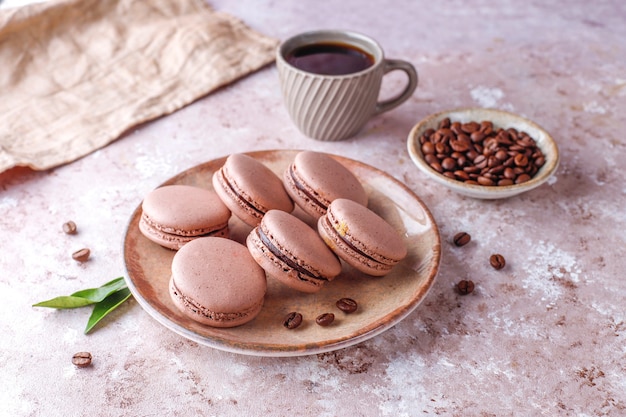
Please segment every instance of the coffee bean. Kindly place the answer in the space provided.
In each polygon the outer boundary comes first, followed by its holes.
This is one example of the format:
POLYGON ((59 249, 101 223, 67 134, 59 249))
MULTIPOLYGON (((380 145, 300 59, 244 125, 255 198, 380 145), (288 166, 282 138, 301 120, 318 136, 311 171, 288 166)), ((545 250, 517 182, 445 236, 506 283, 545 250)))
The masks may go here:
POLYGON ((467 142, 463 141, 459 139, 460 140, 451 140, 450 142, 450 146, 454 151, 459 152, 465 152, 469 150, 471 145, 467 142))
POLYGON ((316 318, 316 323, 321 326, 325 327, 331 325, 334 320, 335 317, 333 313, 323 313, 316 318))
POLYGON ((436 171, 440 173, 444 172, 443 171, 443 169, 440 163, 439 162, 435 162, 430 164, 431 168, 432 168, 436 171))
POLYGON ((462 130, 460 122, 455 122, 450 125, 450 130, 456 134, 457 135, 463 134, 466 133, 462 130))
POLYGON ((500 161, 506 161, 509 157, 507 152, 503 149, 498 149, 495 154, 496 159, 497 159, 500 161))
POLYGON ((92 357, 91 353, 87 352, 78 352, 73 355, 72 359, 72 363, 76 366, 82 368, 90 366, 92 362, 92 357))
POLYGON ((525 132, 512 128, 495 128, 492 122, 488 121, 461 123, 457 121, 452 122, 448 119, 443 119, 437 129, 427 129, 420 138, 420 144, 425 160, 432 169, 448 177, 465 183, 492 186, 520 184, 530 180, 545 163, 545 156, 532 137, 525 132), (459 175, 459 171, 463 171, 470 175, 459 175))
POLYGON ((470 177, 468 173, 466 171, 462 170, 458 170, 453 172, 456 179, 465 181, 470 179, 470 177))
POLYGON ((458 282, 456 287, 459 294, 462 295, 466 295, 474 291, 475 285, 472 280, 462 280, 458 282))
POLYGON ((515 154, 514 161, 515 165, 518 166, 523 167, 528 165, 528 158, 523 154, 517 154, 516 156, 515 154))
POLYGON ((446 171, 452 171, 456 170, 457 165, 456 161, 452 158, 450 157, 446 157, 448 158, 443 159, 441 163, 441 167, 446 171))
POLYGON ((480 129, 480 125, 476 122, 475 122, 471 121, 473 122, 464 123, 461 127, 463 131, 470 134, 479 130, 480 129))
POLYGON ((71 235, 76 234, 77 230, 77 226, 76 226, 75 222, 71 221, 67 221, 69 222, 64 223, 62 227, 64 233, 71 235))
POLYGON ((481 131, 476 131, 472 133, 470 137, 472 142, 476 143, 478 142, 482 142, 484 139, 486 135, 481 131))
POLYGON ((490 258, 490 263, 493 268, 497 270, 499 270, 505 267, 506 263, 505 259, 502 255, 498 254, 492 254, 490 258))
POLYGON ((455 245, 459 247, 463 246, 467 244, 471 241, 471 235, 465 232, 459 232, 454 236, 453 241, 455 245))
POLYGON ((87 248, 83 248, 73 253, 72 256, 73 259, 79 262, 85 262, 89 259, 90 255, 90 250, 87 248))
POLYGON ((350 298, 342 298, 336 302, 336 304, 337 308, 346 313, 352 313, 356 311, 358 307, 357 302, 350 298))
POLYGON ((425 142, 422 147, 422 152, 424 155, 433 154, 435 153, 435 147, 433 143, 431 142, 425 142))
POLYGON ((438 154, 447 154, 450 150, 450 148, 446 144, 442 142, 439 142, 435 144, 435 153, 438 154))
POLYGON ((285 317, 283 321, 283 326, 288 329, 294 329, 300 326, 303 320, 303 315, 297 312, 292 312, 285 316, 285 317))
POLYGON ((532 157, 533 157, 535 162, 535 166, 539 168, 545 164, 545 157, 542 155, 535 156, 535 154, 533 154, 532 157))

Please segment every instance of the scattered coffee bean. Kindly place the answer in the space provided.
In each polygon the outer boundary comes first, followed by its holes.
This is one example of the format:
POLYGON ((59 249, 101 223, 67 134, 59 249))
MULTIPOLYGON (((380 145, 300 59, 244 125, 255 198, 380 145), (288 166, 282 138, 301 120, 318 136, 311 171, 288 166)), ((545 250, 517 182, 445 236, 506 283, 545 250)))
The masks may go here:
POLYGON ((333 313, 323 313, 316 318, 316 323, 321 326, 325 327, 331 325, 334 320, 335 317, 333 313))
POLYGON ((457 290, 460 295, 466 295, 472 292, 473 292, 475 286, 472 280, 462 280, 457 283, 457 290))
POLYGON ((346 313, 352 313, 356 311, 358 307, 358 305, 356 301, 350 298, 342 298, 336 302, 336 305, 338 309, 346 313))
POLYGON ((73 259, 79 262, 85 262, 89 259, 90 255, 90 250, 87 248, 83 248, 73 253, 72 256, 73 259))
POLYGON ((75 222, 71 221, 67 221, 69 222, 64 223, 62 227, 64 233, 71 235, 76 234, 77 230, 77 226, 76 226, 75 222))
POLYGON ((91 353, 87 352, 77 352, 79 353, 74 354, 72 358, 72 363, 76 366, 82 368, 90 366, 92 362, 92 357, 91 353))
POLYGON ((530 180, 545 163, 545 157, 533 138, 525 132, 514 129, 494 128, 493 123, 489 121, 462 123, 445 118, 439 124, 438 129, 427 129, 419 139, 424 158, 431 168, 452 179, 470 184, 476 184, 486 186, 505 186, 523 183, 530 180))
POLYGON ((502 255, 498 254, 494 254, 490 256, 490 263, 493 268, 497 270, 499 270, 505 267, 506 263, 505 259, 502 255))
POLYGON ((460 247, 465 245, 469 243, 471 239, 471 237, 468 233, 464 232, 459 232, 454 236, 453 241, 456 246, 460 247))
POLYGON ((294 329, 300 326, 303 320, 303 315, 297 312, 291 312, 284 318, 283 325, 285 327, 288 329, 294 329))

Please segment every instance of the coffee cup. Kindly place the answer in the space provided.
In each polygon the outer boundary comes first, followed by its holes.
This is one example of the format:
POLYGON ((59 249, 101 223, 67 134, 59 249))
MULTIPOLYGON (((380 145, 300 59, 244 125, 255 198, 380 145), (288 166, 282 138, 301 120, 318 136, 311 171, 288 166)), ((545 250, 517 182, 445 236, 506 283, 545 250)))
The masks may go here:
POLYGON ((413 65, 406 61, 394 59, 386 59, 382 49, 376 41, 362 34, 348 31, 330 30, 323 30, 303 33, 292 37, 282 42, 277 49, 276 60, 282 94, 289 114, 292 120, 302 133, 311 138, 323 141, 338 141, 354 136, 373 117, 396 107, 404 102, 412 95, 418 84, 418 75, 413 65), (400 93, 386 100, 378 100, 384 75, 395 70, 404 71, 407 76, 406 84, 400 93))

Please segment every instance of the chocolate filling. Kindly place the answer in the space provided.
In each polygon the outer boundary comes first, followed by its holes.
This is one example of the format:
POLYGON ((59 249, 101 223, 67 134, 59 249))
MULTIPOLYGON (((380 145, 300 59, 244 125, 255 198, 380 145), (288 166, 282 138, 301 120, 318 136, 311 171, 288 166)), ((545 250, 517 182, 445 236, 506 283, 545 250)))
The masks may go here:
POLYGON ((309 278, 317 280, 327 280, 320 276, 316 276, 311 272, 299 265, 291 259, 286 256, 273 244, 265 233, 261 229, 261 227, 257 227, 257 235, 261 241, 275 257, 297 272, 299 277, 304 280, 300 275, 304 275, 309 278))
POLYGON ((260 216, 262 216, 266 213, 259 209, 251 203, 243 196, 239 193, 237 191, 233 186, 228 180, 225 175, 223 169, 221 169, 220 172, 222 179, 222 183, 226 185, 238 199, 238 200, 243 202, 248 207, 255 212, 260 216))
MULTIPOLYGON (((339 238, 347 247, 355 252, 360 255, 378 264, 382 264, 382 262, 365 253, 350 242, 340 233, 335 233, 339 238)), ((327 226, 329 230, 335 230, 331 222, 326 215, 325 221, 327 226)))
POLYGON ((303 186, 301 182, 299 182, 294 172, 293 165, 289 166, 289 173, 293 182, 294 186, 300 191, 313 203, 319 207, 325 212, 327 210, 327 206, 322 202, 317 199, 315 195, 311 193, 303 186))

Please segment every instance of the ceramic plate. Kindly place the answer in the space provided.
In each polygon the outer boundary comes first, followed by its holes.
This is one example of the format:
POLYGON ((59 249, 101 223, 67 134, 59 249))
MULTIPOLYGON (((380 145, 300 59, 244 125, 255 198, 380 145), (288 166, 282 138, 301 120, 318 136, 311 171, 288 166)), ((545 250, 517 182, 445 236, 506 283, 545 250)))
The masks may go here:
MULTIPOLYGON (((342 157, 334 156, 354 173, 361 181, 369 194, 369 207, 383 217, 403 235, 409 249, 408 256, 385 277, 375 278, 363 275, 345 265, 341 274, 316 294, 299 293, 268 277, 268 289, 263 310, 254 320, 242 326, 228 329, 214 328, 197 323, 183 315, 173 305, 168 292, 171 262, 175 252, 161 247, 145 238, 138 229, 142 206, 137 207, 131 217, 124 241, 124 257, 128 274, 128 285, 137 302, 154 318, 169 329, 198 343, 229 352, 262 356, 292 356, 314 354, 340 349, 363 341, 383 332, 399 322, 415 309, 424 298, 432 285, 438 270, 441 253, 439 232, 431 214, 426 206, 412 191, 389 175, 368 165, 342 157), (304 315, 303 325, 293 330, 283 328, 283 317, 292 311, 298 311, 304 315), (342 297, 350 297, 357 301, 359 308, 354 314, 344 314, 336 308, 335 302, 342 297), (333 312, 337 318, 331 326, 321 327, 315 323, 315 317, 324 312, 333 312)), ((225 157, 190 168, 167 181, 162 185, 183 184, 212 189, 211 177, 224 163, 225 157)), ((248 153, 280 175, 293 159, 298 151, 273 150, 248 153)), ((251 228, 233 216, 230 222, 231 238, 243 243, 251 228)), ((293 214, 312 224, 300 210, 296 209, 293 214)))

